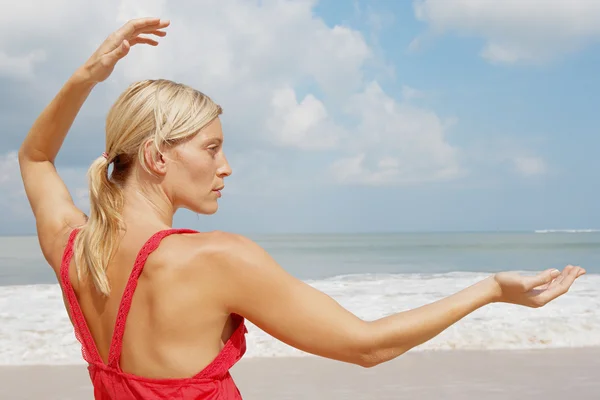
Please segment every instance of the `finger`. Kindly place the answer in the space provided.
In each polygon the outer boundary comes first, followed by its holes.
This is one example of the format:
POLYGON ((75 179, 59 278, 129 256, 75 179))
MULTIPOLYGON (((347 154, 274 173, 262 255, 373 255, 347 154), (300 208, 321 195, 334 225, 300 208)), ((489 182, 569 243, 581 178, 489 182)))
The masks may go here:
POLYGON ((150 26, 135 30, 132 36, 135 36, 143 33, 146 34, 154 34, 158 36, 165 37, 167 32, 161 29, 165 29, 159 25, 153 25, 155 26, 150 26))
POLYGON ((548 283, 538 286, 534 287, 532 291, 534 295, 540 292, 541 291, 546 290, 554 283, 554 279, 552 282, 548 283))
POLYGON ((572 269, 576 268, 578 268, 574 266, 569 264, 569 265, 566 266, 564 270, 568 273, 567 274, 571 272, 572 269))
POLYGON ((569 276, 575 272, 577 267, 575 267, 571 265, 567 265, 564 269, 561 274, 553 283, 550 288, 552 290, 555 286, 556 287, 558 291, 565 283, 569 276))
POLYGON ((572 267, 572 268, 569 272, 569 274, 565 276, 561 283, 559 285, 563 290, 564 292, 568 291, 568 290, 576 279, 580 276, 580 272, 581 268, 579 267, 572 267))
POLYGON ((154 30, 161 29, 166 27, 171 23, 167 20, 162 20, 159 18, 141 18, 135 19, 129 21, 120 28, 116 33, 122 37, 126 38, 137 35, 144 30, 154 30))
POLYGON ((143 33, 147 33, 158 30, 163 29, 170 25, 170 21, 166 20, 162 20, 158 19, 158 21, 151 21, 147 23, 140 22, 138 23, 134 22, 132 26, 133 29, 130 34, 134 36, 143 33))
POLYGON ((571 265, 567 265, 556 279, 548 286, 552 287, 560 285, 569 274, 575 267, 571 265))
POLYGON ((135 38, 139 35, 143 33, 152 34, 160 37, 164 37, 167 33, 164 31, 159 30, 159 28, 164 27, 165 23, 167 25, 170 23, 160 20, 155 24, 152 24, 148 26, 144 25, 143 24, 139 30, 130 30, 134 28, 124 26, 120 31, 115 32, 108 37, 106 43, 108 44, 108 48, 103 52, 108 53, 117 48, 124 39, 128 39, 131 45, 137 44, 139 43, 133 43, 135 38))
POLYGON ((145 33, 155 35, 160 37, 164 37, 168 34, 167 33, 166 31, 156 30, 152 30, 154 31, 147 32, 145 33))
POLYGON ((564 277, 560 283, 550 288, 539 295, 537 300, 543 304, 545 304, 554 299, 566 293, 569 289, 577 277, 580 276, 580 269, 577 267, 572 267, 568 269, 568 274, 564 276, 564 277))
POLYGON ((159 43, 155 40, 149 38, 143 37, 137 37, 135 38, 130 40, 129 42, 131 46, 133 46, 137 44, 146 44, 154 46, 157 46, 158 44, 159 43))
POLYGON ((551 282, 560 275, 560 271, 556 269, 549 269, 537 275, 532 277, 528 277, 524 278, 525 280, 524 285, 525 291, 529 291, 539 286, 546 285, 551 282))

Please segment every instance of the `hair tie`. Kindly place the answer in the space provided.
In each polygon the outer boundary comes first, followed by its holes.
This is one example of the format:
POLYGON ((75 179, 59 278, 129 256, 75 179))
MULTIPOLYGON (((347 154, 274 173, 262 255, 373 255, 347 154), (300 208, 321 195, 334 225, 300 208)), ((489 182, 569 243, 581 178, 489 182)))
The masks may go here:
POLYGON ((102 158, 103 157, 108 160, 108 154, 107 152, 103 152, 102 154, 102 158))

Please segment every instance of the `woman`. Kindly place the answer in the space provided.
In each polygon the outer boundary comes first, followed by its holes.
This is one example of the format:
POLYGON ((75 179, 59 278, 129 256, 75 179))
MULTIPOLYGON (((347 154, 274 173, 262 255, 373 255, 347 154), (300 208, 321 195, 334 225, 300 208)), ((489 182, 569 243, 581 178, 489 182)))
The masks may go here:
POLYGON ((174 212, 181 207, 203 214, 216 213, 225 178, 232 173, 223 151, 223 137, 219 116, 222 110, 205 95, 186 86, 163 80, 135 82, 119 97, 106 118, 106 151, 92 163, 89 172, 91 208, 89 218, 76 208, 53 163, 70 126, 91 90, 108 77, 119 60, 136 44, 158 45, 148 34, 163 37, 169 22, 154 18, 132 20, 108 37, 95 53, 71 77, 33 125, 20 150, 19 159, 24 184, 36 221, 41 248, 61 284, 66 306, 87 361, 96 399, 237 399, 242 398, 227 370, 245 354, 245 317, 281 341, 309 353, 367 367, 389 361, 432 338, 457 321, 486 304, 501 302, 537 308, 565 293, 576 279, 586 272, 580 267, 567 266, 562 272, 550 269, 530 278, 509 272, 495 274, 449 297, 423 307, 370 322, 359 319, 328 296, 287 274, 263 249, 242 236, 220 232, 199 232, 171 228, 174 212))

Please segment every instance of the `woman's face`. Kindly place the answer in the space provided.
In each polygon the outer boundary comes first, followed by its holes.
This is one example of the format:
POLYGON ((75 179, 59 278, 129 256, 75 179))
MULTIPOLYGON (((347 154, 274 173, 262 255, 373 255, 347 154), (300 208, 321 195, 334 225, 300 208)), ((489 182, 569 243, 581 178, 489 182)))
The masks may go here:
POLYGON ((223 134, 220 119, 216 118, 191 139, 177 145, 165 152, 168 160, 163 185, 175 208, 185 208, 200 214, 214 214, 218 208, 218 199, 222 196, 220 191, 224 186, 224 178, 229 176, 232 172, 223 151, 223 134))

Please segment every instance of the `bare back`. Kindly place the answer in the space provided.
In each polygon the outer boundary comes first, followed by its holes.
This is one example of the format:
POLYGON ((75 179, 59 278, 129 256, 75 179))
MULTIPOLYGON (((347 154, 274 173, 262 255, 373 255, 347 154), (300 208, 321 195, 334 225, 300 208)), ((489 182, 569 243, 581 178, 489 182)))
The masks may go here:
POLYGON ((143 263, 144 246, 148 247, 150 235, 133 230, 125 234, 106 272, 111 286, 111 293, 107 298, 97 291, 89 279, 78 282, 74 263, 69 266, 69 277, 86 321, 101 358, 106 364, 119 308, 126 287, 136 263, 142 263, 143 267, 133 294, 130 310, 126 318, 120 365, 124 372, 148 378, 183 378, 193 376, 215 359, 236 327, 230 315, 219 303, 210 274, 212 267, 210 257, 202 257, 203 253, 209 254, 210 250, 202 246, 203 242, 210 243, 210 233, 179 233, 164 237, 143 263), (206 269, 205 279, 198 280, 199 269, 206 269))

